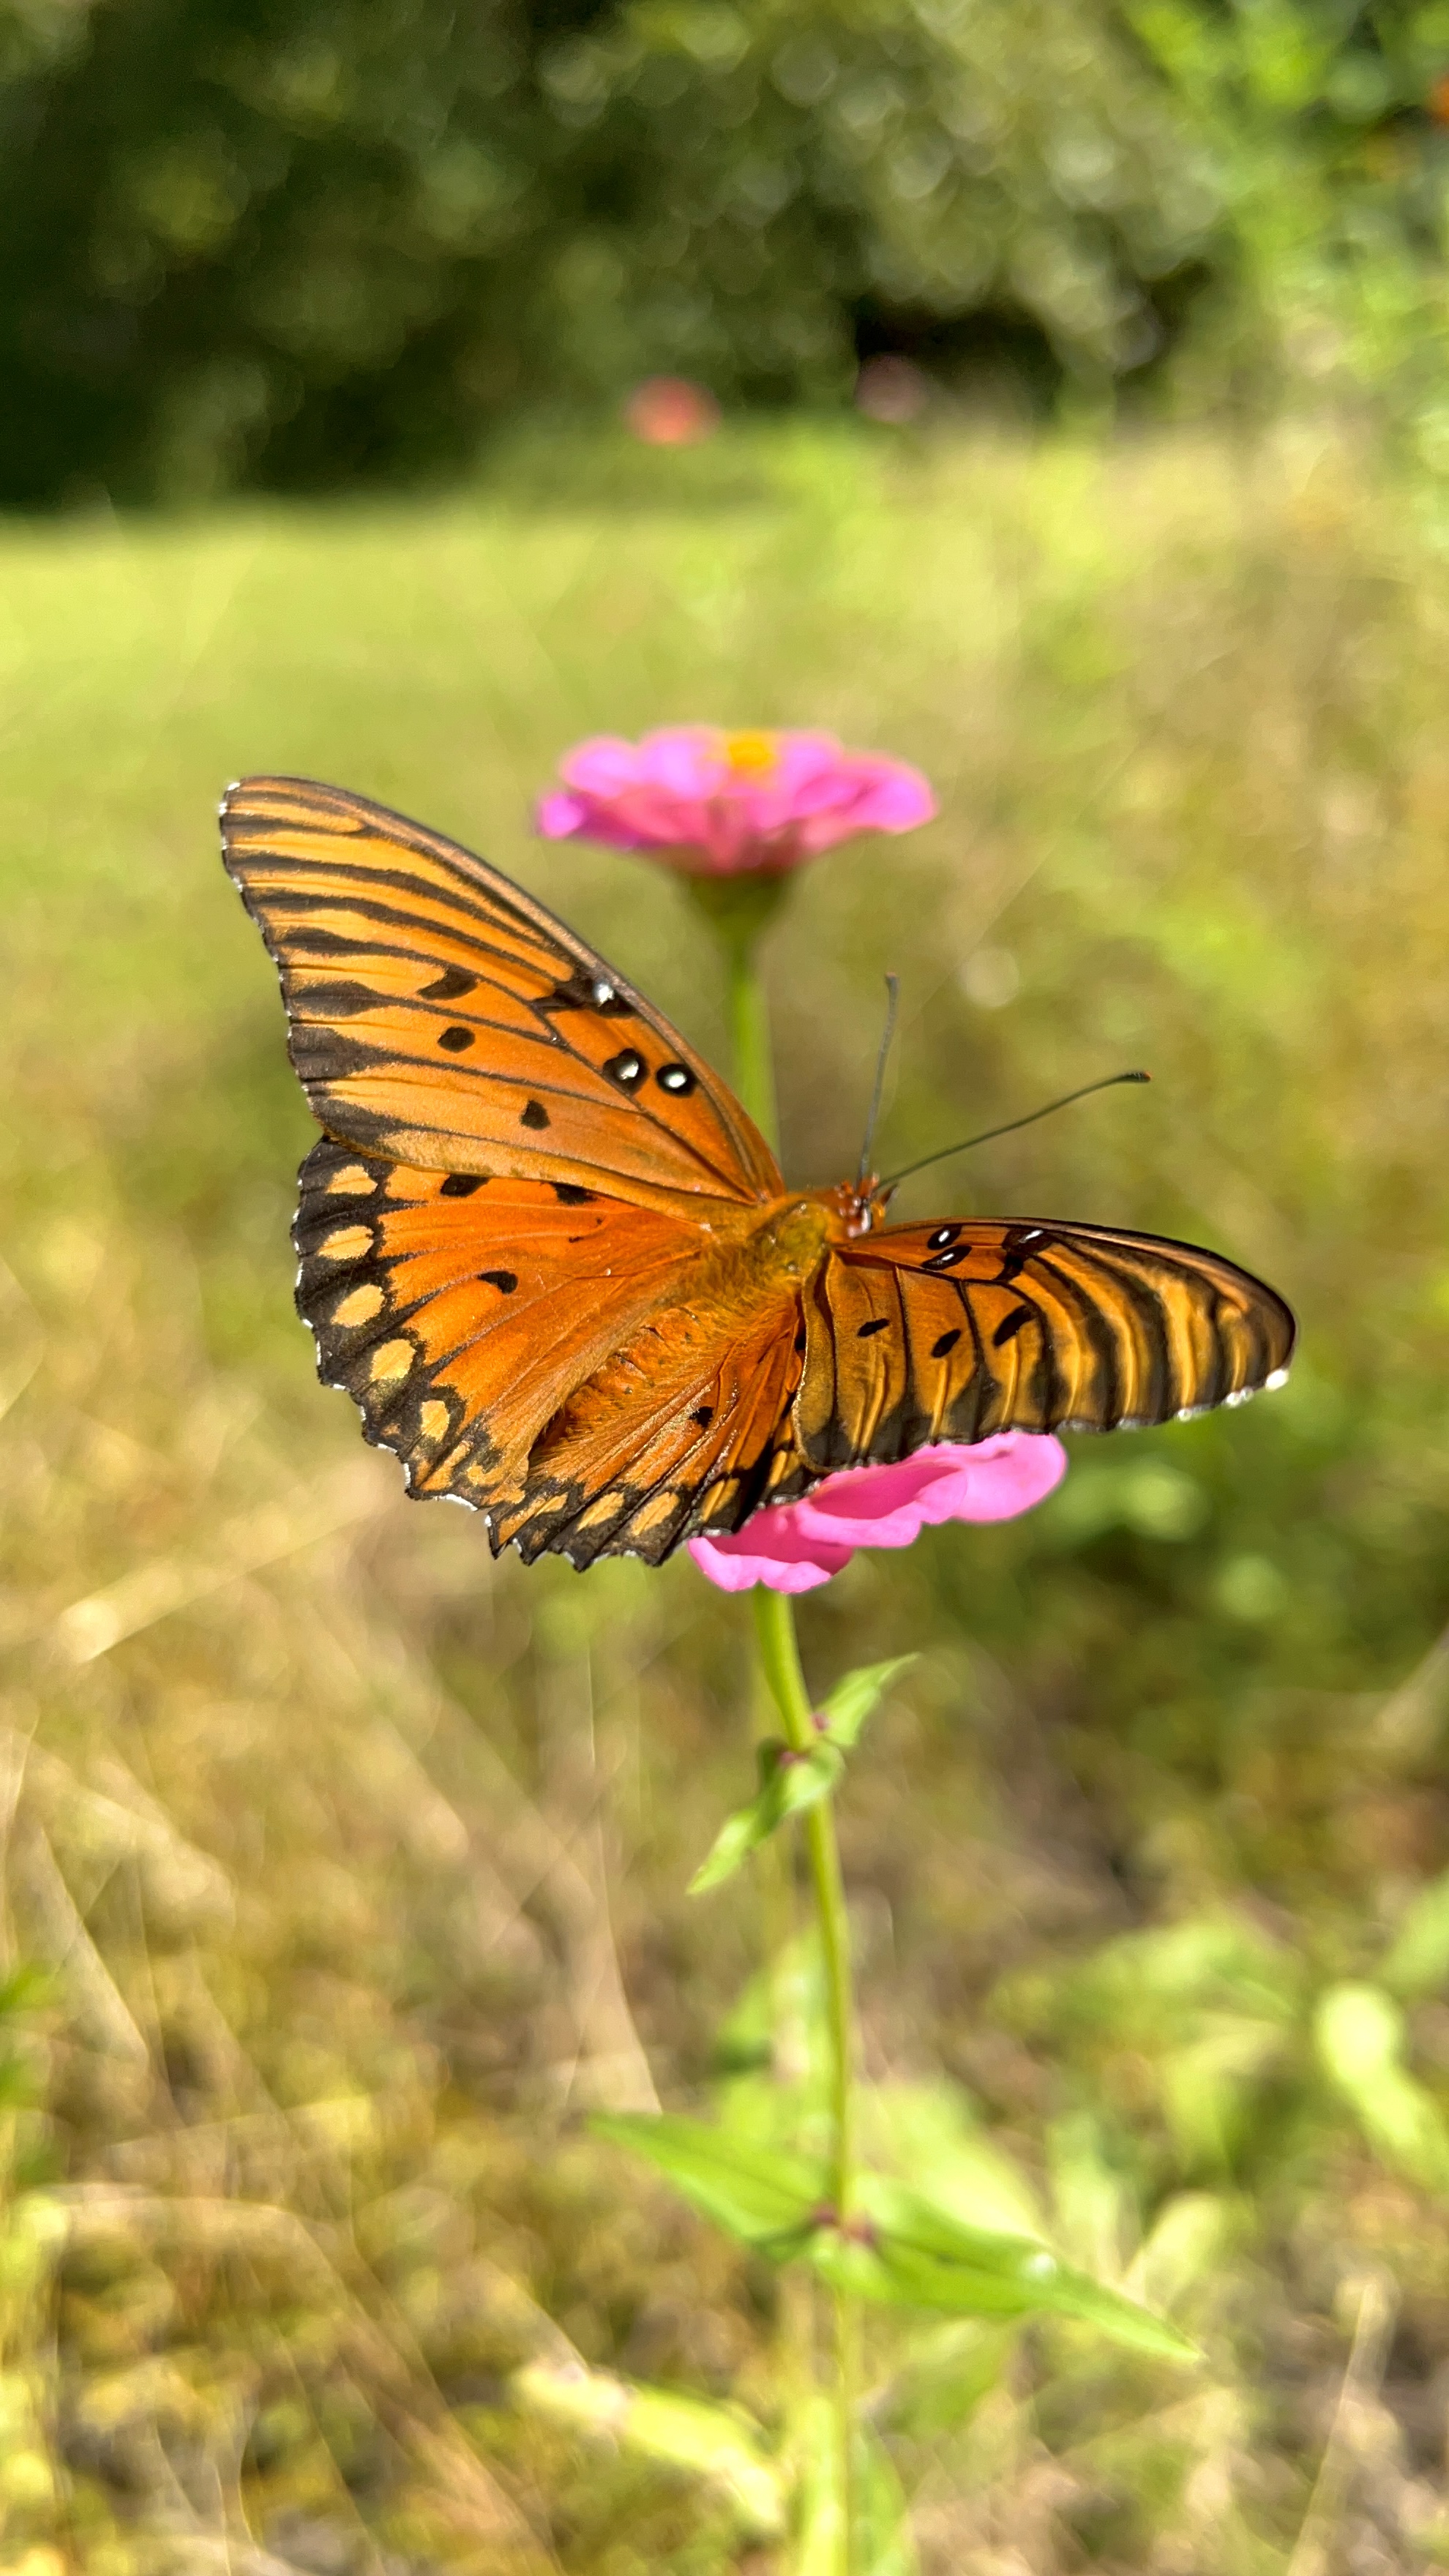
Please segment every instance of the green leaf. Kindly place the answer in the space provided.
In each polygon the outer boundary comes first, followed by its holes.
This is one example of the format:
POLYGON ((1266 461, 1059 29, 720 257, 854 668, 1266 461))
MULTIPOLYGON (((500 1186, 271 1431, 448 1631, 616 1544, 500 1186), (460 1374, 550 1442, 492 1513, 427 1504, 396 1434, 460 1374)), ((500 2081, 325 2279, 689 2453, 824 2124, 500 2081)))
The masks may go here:
POLYGON ((804 2258, 837 2288, 879 2304, 930 2309, 961 2315, 1061 2314, 1094 2325, 1115 2339, 1163 2357, 1197 2359, 1196 2347, 1161 2318, 1064 2264, 1039 2241, 972 2227, 903 2184, 878 2174, 859 2177, 860 2224, 843 2231, 829 2214, 829 2173, 824 2160, 791 2155, 735 2138, 705 2124, 673 2116, 597 2115, 591 2124, 596 2133, 643 2154, 693 2204, 739 2241, 778 2263, 804 2258))
POLYGON ((857 2432, 855 2451, 856 2528, 857 2556, 862 2576, 918 2576, 919 2562, 913 2541, 905 2496, 891 2459, 881 2443, 864 2427, 857 2432))
POLYGON ((865 2224, 858 2235, 820 2226, 806 2242, 810 2261, 840 2288, 882 2304, 927 2308, 965 2315, 1062 2314, 1093 2325, 1117 2340, 1165 2358, 1197 2359, 1197 2347, 1161 2318, 1068 2266, 1037 2241, 972 2228, 906 2186, 880 2176, 862 2176, 858 2195, 865 2224))
POLYGON ((761 1787, 750 1805, 734 1812, 723 1825, 709 1854, 690 1882, 688 1893, 699 1894, 717 1885, 736 1871, 749 1852, 787 1821, 832 1793, 843 1771, 843 1754, 824 1737, 809 1752, 797 1755, 781 1743, 770 1741, 759 1748, 761 1787))
MULTIPOLYGON (((721 2028, 716 2054, 718 2076, 712 2091, 720 2124, 755 2136, 760 2142, 799 2145, 798 2123, 827 2115, 831 2060, 825 1964, 817 1927, 812 1924, 781 1947, 765 1973, 753 1980, 721 2028)), ((826 2153, 826 2142, 811 2139, 805 2151, 826 2153)))
POLYGON ((976 2125, 971 2103, 961 2089, 943 2078, 915 2083, 887 2083, 864 2090, 859 2111, 865 2160, 906 2178, 932 2204, 991 2234, 1045 2237, 1040 2212, 1030 2185, 1010 2160, 976 2125))
POLYGON ((681 2117, 617 2114, 596 2116, 591 2123, 595 2133, 634 2150, 653 2164, 694 2206, 739 2241, 778 2262, 799 2254, 817 2229, 828 2186, 825 2164, 746 2143, 706 2124, 681 2117))
POLYGON ((824 1702, 820 1714, 830 1741, 845 1750, 854 1746, 867 1719, 895 1678, 919 1659, 915 1654, 908 1654, 850 1672, 837 1683, 824 1702))
POLYGON ((1314 2036, 1320 2060, 1331 2080, 1350 2103, 1368 2139, 1381 2156, 1424 2187, 1437 2192, 1449 2191, 1449 2128, 1433 2097, 1401 2064, 1405 2040, 1404 2015, 1390 1996, 1370 1984, 1344 1983, 1324 1992, 1315 2015, 1314 2036))
POLYGON ((769 2540, 782 2537, 786 2521, 783 2480, 759 2427, 742 2409, 626 2381, 607 2373, 539 2357, 513 2373, 508 2386, 516 2406, 572 2431, 596 2438, 715 2487, 729 2498, 753 2537, 769 2540))
POLYGON ((1014 2346, 1015 2326, 1009 2323, 957 2320, 932 2328, 913 2344, 907 2359, 871 2405, 872 2417, 884 2429, 925 2439, 959 2429, 1000 2382, 1014 2346))
POLYGON ((1183 2047, 1166 2052, 1161 2062, 1160 2077, 1164 2109, 1181 2165, 1190 2173, 1228 2168, 1235 2161, 1250 2125, 1256 2097, 1284 2052, 1287 2041, 1280 2023, 1224 2015, 1205 2022, 1200 2034, 1183 2047))
POLYGON ((1237 2224, 1237 2204, 1228 2195, 1186 2190, 1174 2195, 1161 2205, 1131 2264, 1126 2283, 1132 2295, 1144 2297, 1153 2307, 1175 2307, 1179 2301, 1222 2272, 1225 2253, 1237 2224))
POLYGON ((1394 1942, 1379 1966, 1379 1981, 1396 1993, 1413 1998, 1436 1993, 1449 1979, 1449 1872, 1423 1887, 1405 1910, 1394 1942))

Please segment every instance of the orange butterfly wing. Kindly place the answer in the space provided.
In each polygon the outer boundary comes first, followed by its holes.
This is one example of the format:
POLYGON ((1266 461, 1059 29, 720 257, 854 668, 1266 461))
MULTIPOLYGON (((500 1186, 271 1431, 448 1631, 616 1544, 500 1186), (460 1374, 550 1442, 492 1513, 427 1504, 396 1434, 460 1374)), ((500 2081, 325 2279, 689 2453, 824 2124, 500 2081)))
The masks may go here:
POLYGON ((1008 1429, 1034 1432, 1145 1427, 1238 1401, 1277 1381, 1291 1357, 1296 1328, 1290 1311, 1272 1289, 1217 1255, 1170 1240, 1077 1223, 965 1220, 886 1228, 829 1250, 806 1296, 807 1348, 795 1422, 802 1461, 812 1477, 857 1463, 895 1461, 934 1441, 971 1443, 1008 1429))
POLYGON ((279 968, 288 1015, 290 1054, 319 1121, 332 1136, 416 1168, 571 1181, 671 1213, 706 1218, 710 1198, 748 1206, 776 1198, 783 1185, 773 1155, 746 1113, 666 1020, 586 945, 500 873, 451 842, 345 790, 263 776, 231 787, 221 810, 224 859, 279 968))
POLYGON ((317 1336, 319 1376, 354 1396, 369 1439, 401 1457, 413 1496, 450 1495, 486 1512, 494 1552, 512 1540, 528 1559, 552 1547, 583 1566, 602 1553, 636 1552, 655 1562, 695 1529, 737 1527, 762 1496, 776 1453, 793 1453, 789 1406, 800 1371, 797 1298, 787 1287, 761 1297, 744 1318, 711 1294, 697 1229, 578 1186, 419 1171, 323 1138, 303 1162, 297 1226, 299 1308, 317 1336))
POLYGON ((583 1565, 606 1551, 662 1556, 690 1529, 737 1527, 758 1500, 783 1441, 800 1364, 794 1291, 721 1297, 717 1260, 783 1188, 773 1156, 739 1105, 667 1021, 582 942, 484 862, 363 798, 300 781, 255 778, 230 790, 221 812, 225 860, 281 971, 293 1061, 328 1137, 304 1161, 296 1229, 299 1307, 317 1337, 320 1376, 354 1396, 368 1437, 401 1457, 414 1495, 451 1495, 485 1511, 494 1550, 512 1539, 526 1556, 554 1547, 583 1565))

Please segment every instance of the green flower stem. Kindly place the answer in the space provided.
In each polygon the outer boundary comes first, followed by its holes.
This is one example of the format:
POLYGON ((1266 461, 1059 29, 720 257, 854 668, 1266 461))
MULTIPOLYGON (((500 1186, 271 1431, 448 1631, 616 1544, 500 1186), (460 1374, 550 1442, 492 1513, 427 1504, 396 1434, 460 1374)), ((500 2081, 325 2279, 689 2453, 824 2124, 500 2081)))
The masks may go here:
POLYGON ((778 1116, 767 999, 755 965, 753 940, 739 936, 723 940, 726 971, 726 1006, 738 1091, 745 1107, 774 1150, 778 1151, 778 1116))
MULTIPOLYGON (((783 897, 787 879, 743 878, 693 882, 692 891, 719 938, 726 968, 726 1005, 738 1095, 764 1136, 778 1151, 778 1121, 767 1001, 756 963, 757 937, 783 897)), ((847 2223, 853 2199, 855 2024, 847 1908, 831 1799, 807 1811, 804 1830, 826 1977, 830 2055, 832 2201, 838 2222, 847 2223)), ((817 1740, 790 1598, 758 1585, 752 1596, 758 1659, 792 1751, 808 1752, 817 1740)), ((854 2563, 854 2425, 860 2374, 858 2302, 839 2290, 832 2292, 834 2327, 834 2412, 841 2514, 839 2576, 851 2576, 854 2563)))
MULTIPOLYGON (((827 1797, 805 1813, 804 1830, 825 1970, 830 2057, 832 2199, 837 2225, 846 2225, 853 2203, 855 2024, 848 1916, 832 1800, 827 1797)), ((792 1751, 808 1753, 819 1740, 799 1652, 792 1599, 759 1584, 751 1594, 758 1656, 792 1751)), ((839 2576, 851 2576, 855 2565, 855 2419, 861 2380, 860 2303, 839 2288, 832 2290, 834 2365, 833 2411, 841 2521, 839 2537, 839 2576)))
MULTIPOLYGON (((854 2016, 848 1919, 832 1802, 828 1797, 806 1812, 804 1829, 823 1949, 831 2046, 832 2200, 842 2223, 849 2215, 853 2198, 854 2136, 854 2016)), ((792 1751, 809 1752, 818 1740, 798 1647, 791 1599, 758 1585, 752 1597, 759 1656, 792 1751)))
POLYGON ((691 898, 710 924, 721 946, 726 973, 726 1012, 732 1046, 736 1086, 742 1102, 774 1150, 778 1152, 778 1121, 767 1000, 755 963, 759 936, 783 904, 790 884, 788 874, 743 871, 735 875, 695 876, 688 881, 691 898))

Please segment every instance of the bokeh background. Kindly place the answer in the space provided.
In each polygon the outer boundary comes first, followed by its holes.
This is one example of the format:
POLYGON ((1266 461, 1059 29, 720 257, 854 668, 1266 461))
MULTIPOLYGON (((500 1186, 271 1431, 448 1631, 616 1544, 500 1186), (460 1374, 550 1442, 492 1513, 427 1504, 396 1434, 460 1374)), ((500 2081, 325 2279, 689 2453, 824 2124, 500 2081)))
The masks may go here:
POLYGON ((1446 1266, 1449 8, 1314 0, 470 0, 5 0, 0 9, 0 844, 6 876, 1 1393, 7 1982, 0 1991, 0 2564, 9 2576, 526 2576, 785 2569, 767 2465, 799 2303, 587 2131, 591 2106, 705 2108, 760 2064, 759 1919, 748 1879, 690 1903, 686 1880, 752 1774, 744 1622, 690 1568, 495 1566, 464 1515, 414 1508, 314 1372, 290 1299, 292 1171, 309 1138, 270 971, 215 858, 217 791, 251 767, 341 779, 478 845, 598 942, 718 1057, 715 965, 683 897, 637 862, 533 840, 529 805, 571 739, 672 721, 820 725, 919 762, 942 799, 929 831, 825 858, 804 876, 768 951, 791 1173, 825 1180, 853 1163, 889 966, 904 995, 885 1146, 895 1161, 1128 1063, 1155 1074, 913 1185, 914 1206, 1114 1220, 1207 1240, 1274 1278, 1304 1322, 1291 1388, 1243 1413, 1073 1449, 1067 1483, 1029 1520, 860 1559, 801 1614, 810 1672, 920 1648, 841 1800, 879 2148, 1170 2313, 1204 2350, 1195 2368, 1112 2350, 1081 2328, 875 2327, 871 2397, 932 2576, 1373 2576, 1449 2563, 1449 1908, 1446 1266), (651 444, 639 385, 661 375, 703 386, 720 417, 694 444, 651 444))

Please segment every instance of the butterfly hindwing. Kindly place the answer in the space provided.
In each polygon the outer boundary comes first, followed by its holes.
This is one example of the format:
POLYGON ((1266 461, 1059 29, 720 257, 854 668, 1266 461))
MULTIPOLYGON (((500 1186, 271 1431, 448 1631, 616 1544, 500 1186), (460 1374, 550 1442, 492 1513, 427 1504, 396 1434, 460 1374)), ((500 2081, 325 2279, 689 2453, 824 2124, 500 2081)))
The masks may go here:
POLYGON ((593 1184, 640 1205, 700 1212, 711 1199, 746 1205, 775 1197, 782 1184, 770 1150, 734 1097, 664 1019, 595 953, 500 873, 456 845, 356 795, 303 781, 262 777, 233 786, 221 808, 225 860, 280 969, 293 1060, 320 1123, 333 1136, 411 1167, 593 1184))
POLYGON ((790 1401, 802 1366, 797 1348, 798 1304, 785 1289, 743 1328, 711 1335, 707 1347, 686 1358, 661 1330, 657 1358, 648 1335, 567 1405, 536 1451, 527 1495, 517 1508, 497 1515, 494 1544, 514 1543, 526 1561, 553 1549, 581 1567, 603 1554, 631 1553, 657 1564, 688 1536, 737 1530, 796 1463, 790 1401))
POLYGON ((969 1443, 1008 1429, 1034 1432, 1145 1427, 1243 1398, 1275 1380, 1290 1358, 1295 1333, 1291 1313, 1271 1289, 1218 1256, 1174 1241, 1075 1223, 964 1220, 885 1229, 831 1249, 806 1298, 808 1342, 796 1424, 802 1456, 814 1474, 868 1461, 895 1460, 939 1439, 969 1443))
POLYGON ((694 1529, 736 1527, 763 1493, 776 1443, 789 1440, 789 1401, 799 1370, 797 1301, 787 1288, 742 1323, 688 1292, 701 1267, 696 1229, 577 1186, 419 1171, 323 1138, 303 1162, 296 1231, 299 1309, 317 1337, 319 1374, 357 1402, 368 1438, 401 1458, 414 1497, 449 1495, 485 1512, 495 1548, 514 1539, 527 1557, 552 1547, 584 1565, 600 1554, 632 1552, 657 1560, 694 1529))
POLYGON ((300 1259, 297 1304, 317 1337, 321 1377, 354 1396, 370 1439, 400 1455, 414 1494, 450 1493, 485 1508, 523 1493, 532 1446, 567 1397, 659 1303, 693 1252, 692 1234, 656 1212, 600 1197, 577 1186, 418 1171, 324 1138, 303 1163, 295 1238, 300 1259))

